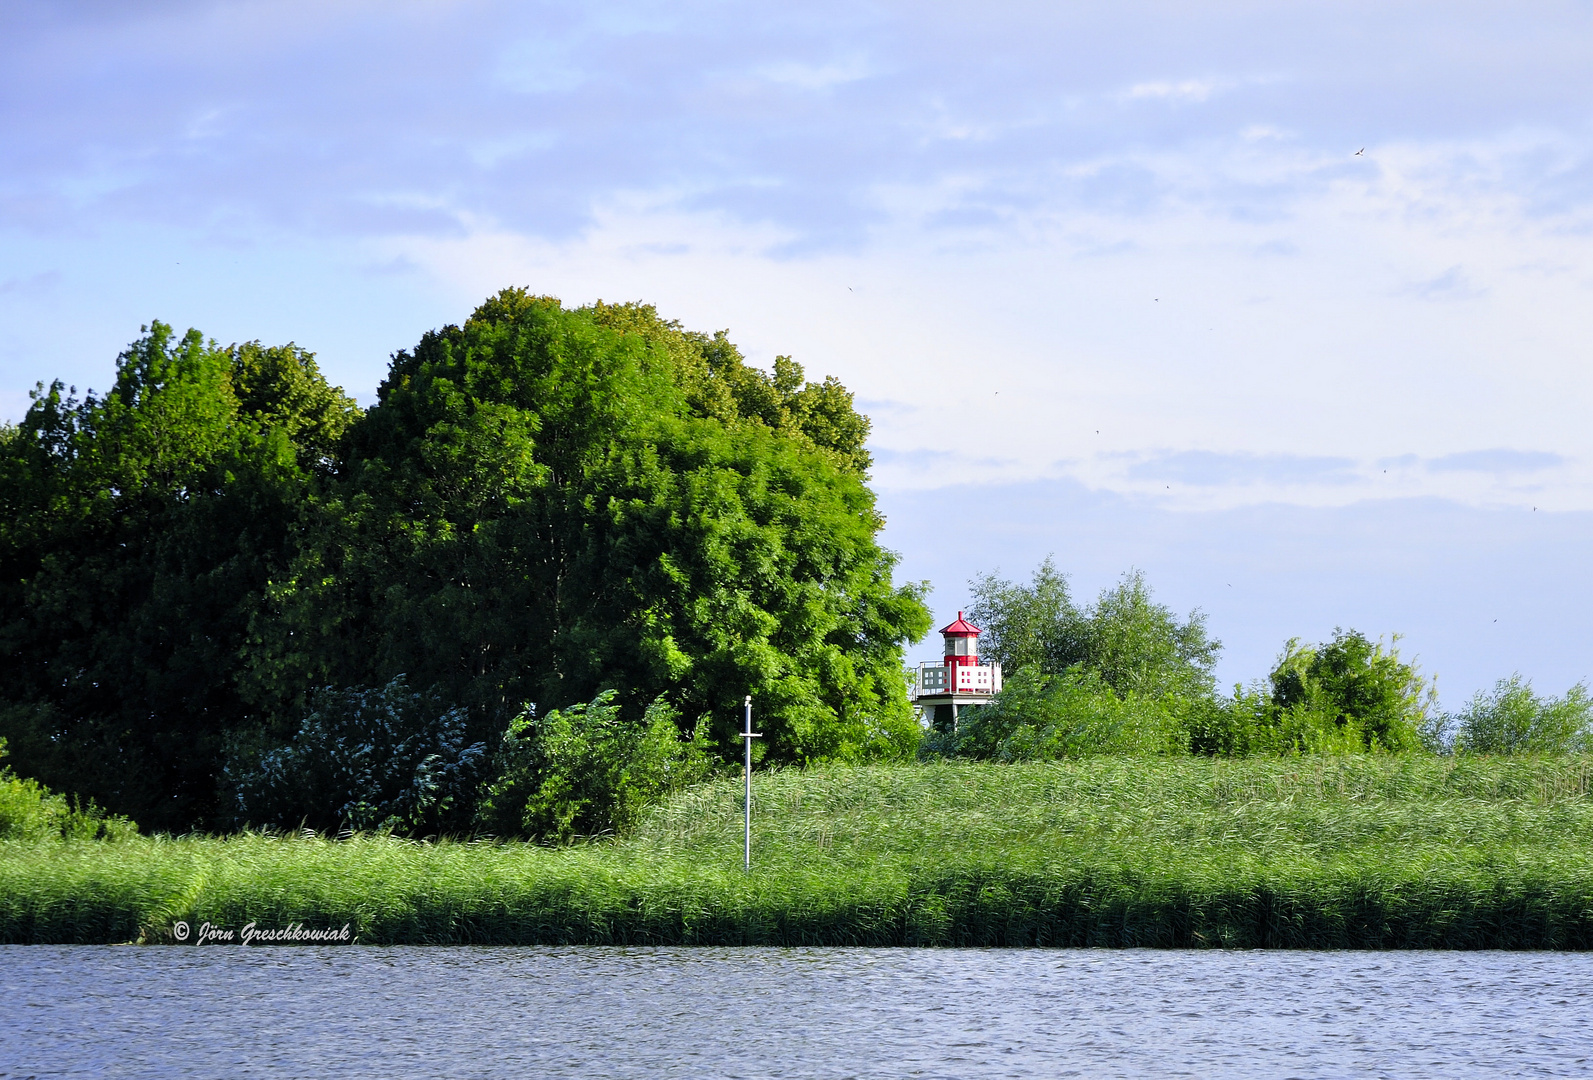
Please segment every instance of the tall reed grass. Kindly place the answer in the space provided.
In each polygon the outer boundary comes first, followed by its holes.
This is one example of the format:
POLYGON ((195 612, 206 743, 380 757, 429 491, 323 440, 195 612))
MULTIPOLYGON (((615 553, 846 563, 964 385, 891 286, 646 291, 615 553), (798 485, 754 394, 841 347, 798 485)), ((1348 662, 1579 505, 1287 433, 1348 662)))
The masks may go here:
POLYGON ((1255 759, 1121 758, 1015 765, 957 763, 780 771, 755 777, 754 871, 741 870, 739 782, 695 786, 657 808, 626 839, 559 848, 482 841, 419 843, 372 835, 345 840, 262 835, 0 843, 0 941, 168 941, 173 924, 352 926, 362 942, 1041 945, 1366 948, 1593 948, 1593 759, 1508 760, 1357 755, 1345 758, 1255 759))

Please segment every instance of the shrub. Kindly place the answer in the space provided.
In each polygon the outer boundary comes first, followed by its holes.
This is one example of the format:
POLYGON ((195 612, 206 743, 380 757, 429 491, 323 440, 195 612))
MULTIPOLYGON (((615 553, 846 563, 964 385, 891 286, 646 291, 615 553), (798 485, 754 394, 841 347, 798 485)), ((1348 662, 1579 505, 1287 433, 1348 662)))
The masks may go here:
POLYGON ((1460 714, 1453 718, 1456 752, 1504 754, 1529 753, 1561 754, 1593 751, 1593 702, 1584 683, 1575 684, 1562 698, 1540 698, 1518 672, 1498 682, 1491 692, 1478 691, 1460 714))
MULTIPOLYGON (((105 814, 90 800, 85 806, 52 792, 34 780, 16 777, 8 767, 0 766, 0 840, 93 839, 120 839, 137 833, 137 826, 126 818, 105 814)), ((0 758, 5 757, 5 740, 0 738, 0 758)))
POLYGON ((957 756, 1000 761, 1049 760, 1097 754, 1167 753, 1187 750, 1187 739, 1179 712, 1185 700, 1169 694, 1154 699, 1131 692, 1120 697, 1097 672, 1077 666, 1055 677, 1042 674, 1036 666, 1027 666, 1011 677, 1002 693, 985 706, 964 711, 955 732, 933 732, 924 738, 922 756, 957 756))
POLYGON ((1309 742, 1309 731, 1319 731, 1324 738, 1331 734, 1322 728, 1325 719, 1342 730, 1329 741, 1342 741, 1357 732, 1364 749, 1395 751, 1421 749, 1434 697, 1413 663, 1401 662, 1397 650, 1372 642, 1358 631, 1337 630, 1333 641, 1313 648, 1291 639, 1271 676, 1272 700, 1286 726, 1294 725, 1309 742))
POLYGON ((520 835, 563 843, 582 837, 625 832, 637 823, 646 807, 669 793, 705 777, 709 770, 705 736, 701 729, 690 743, 679 739, 676 712, 660 698, 637 721, 624 718, 612 691, 603 691, 588 704, 579 703, 540 718, 531 704, 509 725, 492 764, 492 777, 476 817, 481 828, 503 835, 520 835))
POLYGON ((321 831, 382 829, 417 834, 467 831, 487 755, 485 743, 466 743, 466 709, 442 707, 428 696, 410 690, 401 674, 379 689, 324 689, 313 695, 312 709, 291 744, 256 755, 245 754, 226 770, 238 819, 243 823, 289 827, 304 825, 321 831))
POLYGON ((1214 756, 1235 757, 1278 754, 1349 754, 1365 752, 1370 745, 1357 719, 1343 717, 1317 703, 1302 702, 1280 707, 1265 690, 1254 686, 1248 689, 1236 686, 1232 697, 1212 697, 1189 699, 1182 710, 1191 752, 1214 756))

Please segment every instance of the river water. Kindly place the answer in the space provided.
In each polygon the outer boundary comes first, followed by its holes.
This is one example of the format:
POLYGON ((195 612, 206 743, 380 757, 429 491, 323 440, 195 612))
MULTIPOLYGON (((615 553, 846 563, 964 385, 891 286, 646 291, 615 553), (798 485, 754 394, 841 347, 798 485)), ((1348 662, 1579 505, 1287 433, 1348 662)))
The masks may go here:
POLYGON ((282 947, 211 944, 202 947, 0 946, 0 1077, 372 1077, 394 1080, 427 1077, 1295 1077, 1583 1076, 1593 1073, 1593 956, 1546 953, 1365 953, 891 949, 282 947))

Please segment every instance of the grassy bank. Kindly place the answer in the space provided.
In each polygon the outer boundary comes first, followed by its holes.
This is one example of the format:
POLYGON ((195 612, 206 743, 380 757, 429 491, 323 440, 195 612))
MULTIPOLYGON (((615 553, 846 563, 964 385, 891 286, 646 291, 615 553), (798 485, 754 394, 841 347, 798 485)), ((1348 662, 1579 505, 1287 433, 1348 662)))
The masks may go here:
POLYGON ((959 763, 789 772, 755 778, 755 871, 740 870, 740 783, 705 784, 656 809, 638 833, 624 841, 557 850, 522 844, 412 843, 373 836, 344 842, 258 836, 0 843, 0 941, 163 941, 175 920, 224 926, 352 925, 363 942, 506 943, 684 943, 1523 948, 1593 949, 1593 761, 1583 758, 1512 761, 1360 756, 1288 760, 1120 759, 1010 766, 959 763))

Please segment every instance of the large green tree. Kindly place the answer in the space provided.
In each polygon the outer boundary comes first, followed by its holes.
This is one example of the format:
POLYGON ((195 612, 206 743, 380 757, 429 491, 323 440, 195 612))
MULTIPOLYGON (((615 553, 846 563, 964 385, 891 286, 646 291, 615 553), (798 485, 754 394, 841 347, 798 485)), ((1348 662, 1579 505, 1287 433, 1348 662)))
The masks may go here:
POLYGON ((324 688, 382 688, 400 675, 438 701, 466 708, 472 739, 494 741, 528 701, 547 712, 614 690, 619 708, 637 716, 662 695, 688 728, 706 716, 710 734, 728 750, 742 697, 753 696, 770 755, 786 761, 908 753, 918 736, 899 678, 901 646, 929 626, 918 588, 892 584, 893 557, 875 542, 881 522, 866 482, 868 423, 836 381, 809 382, 785 356, 767 373, 746 365, 725 334, 692 334, 640 304, 564 309, 557 301, 510 289, 396 357, 375 406, 362 415, 298 348, 222 347, 156 322, 119 359, 115 386, 101 397, 41 386, 23 422, 0 430, 0 735, 9 739, 18 769, 160 829, 215 822, 222 760, 253 760, 290 740, 324 688))
POLYGON ((294 522, 313 475, 333 468, 337 442, 357 410, 321 377, 311 355, 293 347, 265 348, 256 343, 224 348, 156 321, 120 356, 112 389, 80 399, 58 383, 39 388, 22 423, 0 434, 0 734, 9 740, 17 768, 57 788, 82 794, 153 827, 179 827, 203 820, 213 802, 221 740, 251 713, 239 692, 239 654, 265 585, 289 565, 294 522))
POLYGON ((317 523, 290 575, 273 584, 250 659, 255 698, 269 714, 292 716, 299 696, 320 685, 378 685, 399 672, 469 708, 482 736, 492 737, 529 701, 546 712, 614 690, 622 707, 637 713, 663 694, 688 726, 705 717, 718 744, 730 748, 743 697, 751 694, 774 758, 793 761, 907 752, 918 735, 900 683, 901 646, 929 627, 917 588, 892 585, 893 557, 875 542, 881 521, 866 483, 868 426, 838 382, 805 382, 799 365, 780 357, 769 374, 747 366, 725 336, 689 333, 642 304, 565 309, 554 300, 509 289, 486 301, 464 324, 428 333, 413 350, 397 353, 376 404, 349 434, 339 475, 317 507, 317 523))

